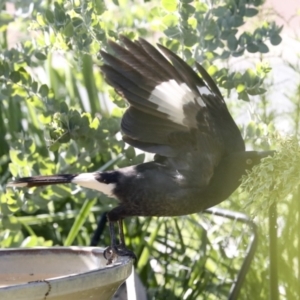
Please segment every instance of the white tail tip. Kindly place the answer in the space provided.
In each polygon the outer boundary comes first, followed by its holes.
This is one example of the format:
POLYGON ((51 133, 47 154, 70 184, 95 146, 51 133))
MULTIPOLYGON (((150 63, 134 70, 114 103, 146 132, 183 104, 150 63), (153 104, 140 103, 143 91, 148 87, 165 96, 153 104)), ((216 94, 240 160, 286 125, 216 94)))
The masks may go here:
POLYGON ((10 182, 8 183, 7 183, 6 187, 16 187, 18 188, 25 187, 29 184, 25 182, 10 182))

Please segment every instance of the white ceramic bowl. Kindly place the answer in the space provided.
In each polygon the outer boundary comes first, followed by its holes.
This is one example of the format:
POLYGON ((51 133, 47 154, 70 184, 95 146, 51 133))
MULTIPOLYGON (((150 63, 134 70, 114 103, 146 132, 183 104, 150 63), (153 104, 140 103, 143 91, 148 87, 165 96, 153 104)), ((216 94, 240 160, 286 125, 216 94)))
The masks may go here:
POLYGON ((110 300, 114 293, 120 285, 131 274, 133 261, 128 257, 120 257, 112 264, 109 266, 103 256, 104 249, 93 247, 54 247, 50 248, 30 248, 4 249, 0 250, 0 299, 35 300, 74 300, 93 299, 110 300))

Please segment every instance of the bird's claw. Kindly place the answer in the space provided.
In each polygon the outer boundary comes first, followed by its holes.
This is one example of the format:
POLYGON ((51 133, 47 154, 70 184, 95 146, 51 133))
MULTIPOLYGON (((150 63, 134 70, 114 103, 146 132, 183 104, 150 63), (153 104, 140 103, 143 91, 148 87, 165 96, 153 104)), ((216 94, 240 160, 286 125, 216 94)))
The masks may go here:
POLYGON ((136 260, 136 256, 132 251, 128 250, 125 246, 121 245, 117 245, 115 246, 110 246, 105 249, 103 254, 105 259, 109 262, 107 263, 110 264, 119 256, 127 256, 135 260, 136 260))

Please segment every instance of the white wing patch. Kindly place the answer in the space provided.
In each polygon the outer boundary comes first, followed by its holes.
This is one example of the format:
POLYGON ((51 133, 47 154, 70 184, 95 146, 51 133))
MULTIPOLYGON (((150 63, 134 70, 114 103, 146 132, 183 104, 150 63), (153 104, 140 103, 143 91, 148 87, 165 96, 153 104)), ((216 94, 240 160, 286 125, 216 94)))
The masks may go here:
POLYGON ((97 190, 109 196, 113 195, 112 194, 113 189, 115 188, 115 184, 107 184, 100 182, 95 179, 95 173, 84 173, 80 174, 74 178, 73 178, 71 182, 83 187, 92 189, 97 190))
POLYGON ((201 97, 197 97, 196 99, 198 103, 201 107, 206 107, 206 105, 202 98, 201 97))
MULTIPOLYGON (((167 114, 170 120, 178 124, 186 126, 187 125, 183 122, 185 118, 183 107, 186 104, 191 102, 194 103, 195 101, 195 95, 188 86, 184 83, 179 84, 173 79, 166 82, 164 82, 156 86, 154 90, 152 91, 150 96, 149 101, 156 104, 158 106, 157 110, 167 114)), ((205 103, 201 100, 203 104, 201 106, 205 103)))
POLYGON ((205 86, 200 86, 202 87, 197 86, 197 88, 198 90, 201 95, 209 95, 213 93, 205 86))
POLYGON ((202 98, 203 97, 201 97, 203 95, 210 95, 213 93, 205 86, 200 86, 202 87, 197 86, 197 88, 200 94, 201 95, 200 97, 197 97, 196 99, 198 103, 201 107, 206 107, 206 105, 202 98))

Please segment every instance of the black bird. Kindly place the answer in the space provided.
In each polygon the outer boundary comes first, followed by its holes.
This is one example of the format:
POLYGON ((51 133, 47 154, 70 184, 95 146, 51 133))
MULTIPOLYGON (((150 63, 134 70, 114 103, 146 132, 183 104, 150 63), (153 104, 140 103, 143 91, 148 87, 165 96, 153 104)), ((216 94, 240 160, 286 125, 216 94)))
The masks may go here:
POLYGON ((202 66, 195 63, 200 76, 178 56, 162 45, 158 45, 159 51, 143 39, 133 42, 124 37, 120 37, 124 47, 112 41, 108 42, 115 55, 100 51, 105 63, 101 68, 107 82, 128 101, 129 107, 122 118, 121 127, 124 141, 134 147, 156 154, 153 161, 112 171, 77 174, 69 174, 20 178, 7 185, 18 187, 28 187, 67 183, 75 183, 81 186, 101 191, 118 199, 120 204, 107 214, 110 227, 111 240, 110 255, 123 255, 132 253, 125 248, 122 224, 124 218, 132 216, 178 216, 200 212, 225 200, 239 186, 241 177, 264 157, 272 155, 273 151, 258 152, 254 151, 245 151, 245 145, 240 132, 229 112, 220 91, 212 79, 202 66), (120 242, 118 246, 114 227, 115 221, 119 224, 120 242))

